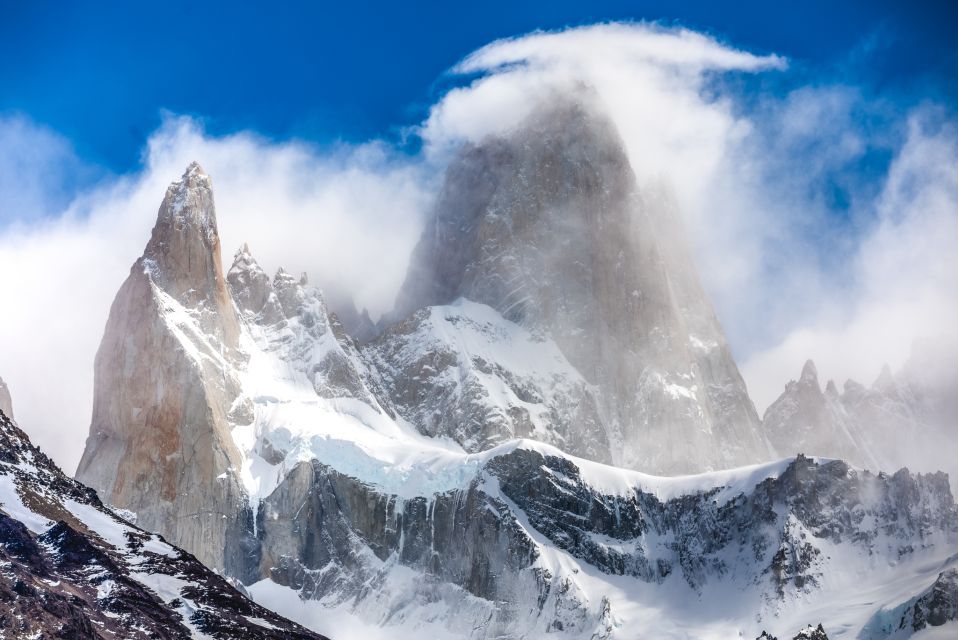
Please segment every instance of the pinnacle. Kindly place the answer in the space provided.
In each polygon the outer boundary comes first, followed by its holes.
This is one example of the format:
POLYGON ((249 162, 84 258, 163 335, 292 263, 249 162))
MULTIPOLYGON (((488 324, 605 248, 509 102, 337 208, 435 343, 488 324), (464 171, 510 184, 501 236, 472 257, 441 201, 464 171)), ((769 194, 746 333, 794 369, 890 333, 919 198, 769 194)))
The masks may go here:
POLYGON ((240 247, 234 254, 234 264, 238 262, 243 259, 249 260, 253 258, 248 244, 244 242, 240 247))
POLYGON ((886 362, 882 368, 880 374, 873 384, 873 388, 880 391, 884 391, 893 390, 896 385, 895 379, 890 367, 886 362))
POLYGON ((800 380, 803 382, 813 382, 817 383, 818 379, 817 369, 813 361, 810 359, 805 362, 802 370, 800 380))
POLYGON ((196 175, 207 175, 202 166, 198 162, 198 161, 193 160, 187 167, 182 177, 185 178, 196 175))

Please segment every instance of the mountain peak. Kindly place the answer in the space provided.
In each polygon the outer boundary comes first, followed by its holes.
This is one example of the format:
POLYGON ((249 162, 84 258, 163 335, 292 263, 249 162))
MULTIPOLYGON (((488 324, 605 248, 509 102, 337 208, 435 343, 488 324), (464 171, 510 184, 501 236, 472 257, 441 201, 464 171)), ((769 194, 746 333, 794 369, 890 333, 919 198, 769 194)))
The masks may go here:
POLYGON ((531 331, 548 334, 568 361, 595 388, 606 433, 622 444, 609 454, 614 463, 647 471, 676 474, 740 464, 768 454, 768 446, 711 304, 699 280, 672 197, 639 184, 619 130, 599 100, 588 89, 543 103, 512 130, 465 146, 449 165, 431 217, 414 252, 391 319, 399 322, 426 306, 446 305, 460 298, 487 305, 506 320, 531 331), (721 398, 706 389, 726 389, 721 398))
POLYGON ((833 379, 829 379, 826 385, 825 393, 829 397, 834 399, 838 399, 840 397, 840 393, 834 380, 833 379))
POLYGON ((818 376, 817 369, 813 361, 810 359, 805 362, 803 366, 800 378, 800 382, 808 384, 814 383, 817 387, 818 383, 818 376))
POLYGON ((214 227, 215 234, 215 210, 212 204, 212 181, 199 164, 194 161, 186 169, 181 177, 171 182, 168 188, 164 203, 169 205, 161 208, 161 212, 173 217, 180 217, 186 214, 192 214, 192 219, 201 220, 214 227))
POLYGON ((871 387, 878 391, 884 392, 896 390, 897 386, 895 378, 888 363, 883 364, 883 365, 879 375, 871 387))
POLYGON ((198 163, 194 162, 187 167, 182 177, 170 183, 159 209, 156 223, 142 257, 134 268, 146 273, 153 283, 186 308, 211 312, 205 323, 209 328, 214 328, 227 347, 234 347, 238 328, 223 273, 221 252, 211 180, 198 163))

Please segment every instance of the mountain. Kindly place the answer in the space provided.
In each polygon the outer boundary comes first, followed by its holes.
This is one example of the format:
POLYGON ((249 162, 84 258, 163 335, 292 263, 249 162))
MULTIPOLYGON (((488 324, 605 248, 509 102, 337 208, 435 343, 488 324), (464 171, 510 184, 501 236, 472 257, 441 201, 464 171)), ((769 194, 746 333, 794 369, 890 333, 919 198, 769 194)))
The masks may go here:
MULTIPOLYGON (((868 426, 849 418, 849 413, 834 383, 829 381, 824 392, 819 381, 817 369, 810 359, 804 365, 799 379, 788 383, 784 392, 766 411, 763 417, 763 425, 773 446, 780 452, 804 452, 833 455, 873 469, 877 467, 877 460, 871 451, 866 433, 861 429, 868 426)), ((846 387, 850 394, 856 395, 857 388, 850 383, 846 387)), ((859 399, 864 394, 858 393, 859 399)))
POLYGON ((867 387, 853 380, 846 381, 840 393, 832 380, 822 391, 813 362, 807 362, 798 381, 789 381, 784 392, 765 412, 763 422, 770 441, 781 455, 792 455, 799 452, 840 457, 857 465, 874 469, 906 466, 919 469, 942 468, 958 472, 953 452, 958 449, 958 404, 955 391, 958 387, 958 377, 947 363, 956 361, 941 350, 930 351, 917 345, 912 356, 897 374, 886 365, 871 386, 867 387))
POLYGON ((193 556, 167 543, 163 538, 132 525, 100 502, 95 492, 63 474, 5 414, 0 414, 0 636, 15 638, 88 638, 171 639, 190 638, 323 639, 242 596, 227 580, 209 570, 193 556))
MULTIPOLYGON (((577 443, 561 420, 552 441, 565 443, 570 453, 610 461, 619 466, 667 474, 726 468, 772 457, 758 418, 713 309, 698 280, 675 204, 663 191, 639 187, 617 129, 589 90, 583 88, 579 96, 557 96, 510 133, 467 146, 450 164, 432 216, 415 251, 392 318, 401 320, 425 307, 450 304, 461 298, 484 304, 545 342, 551 341, 592 390, 597 415, 588 417, 590 433, 577 443), (592 433, 605 431, 602 443, 592 433)), ((520 403, 515 416, 499 422, 502 439, 527 429, 528 418, 520 403)), ((473 452, 490 440, 488 433, 449 434, 473 452)), ((571 425, 578 417, 560 416, 571 425)), ((529 391, 544 397, 540 386, 529 391)))
POLYGON ((167 192, 153 236, 116 298, 97 359, 96 399, 90 436, 79 471, 109 503, 134 512, 165 537, 241 583, 256 601, 325 634, 349 627, 359 636, 467 638, 699 638, 756 637, 763 629, 788 638, 813 621, 832 633, 857 633, 933 585, 939 573, 958 565, 958 513, 945 474, 871 474, 840 461, 799 456, 730 470, 666 478, 601 463, 617 457, 603 389, 583 372, 548 327, 465 297, 420 308, 363 345, 351 337, 306 276, 279 270, 271 278, 244 245, 222 277, 210 179, 194 164, 167 192))

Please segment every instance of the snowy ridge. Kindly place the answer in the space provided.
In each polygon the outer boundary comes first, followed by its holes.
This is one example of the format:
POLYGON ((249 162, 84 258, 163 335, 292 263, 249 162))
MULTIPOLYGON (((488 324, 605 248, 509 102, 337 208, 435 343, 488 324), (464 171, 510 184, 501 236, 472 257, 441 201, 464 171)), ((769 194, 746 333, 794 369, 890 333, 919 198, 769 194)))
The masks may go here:
POLYGON ((398 414, 427 436, 452 439, 468 452, 480 452, 508 440, 526 437, 553 444, 568 452, 610 462, 609 436, 599 415, 596 391, 570 363, 553 339, 546 332, 533 332, 509 320, 489 306, 460 298, 451 304, 424 308, 362 349, 376 382, 398 414))

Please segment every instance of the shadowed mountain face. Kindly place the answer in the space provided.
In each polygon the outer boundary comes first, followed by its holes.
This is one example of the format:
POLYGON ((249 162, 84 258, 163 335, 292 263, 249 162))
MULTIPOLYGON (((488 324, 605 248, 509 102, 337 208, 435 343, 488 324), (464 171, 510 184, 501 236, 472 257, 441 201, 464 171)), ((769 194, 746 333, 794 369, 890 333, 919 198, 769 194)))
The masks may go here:
POLYGON ((512 134, 467 147, 450 166, 433 215, 416 249, 394 316, 399 319, 425 306, 450 303, 460 297, 489 305, 509 320, 554 339, 570 363, 595 387, 611 458, 617 465, 663 473, 691 472, 749 463, 770 456, 758 419, 713 310, 698 280, 674 205, 665 192, 640 189, 615 127, 587 94, 577 100, 561 99, 537 112, 512 134))

